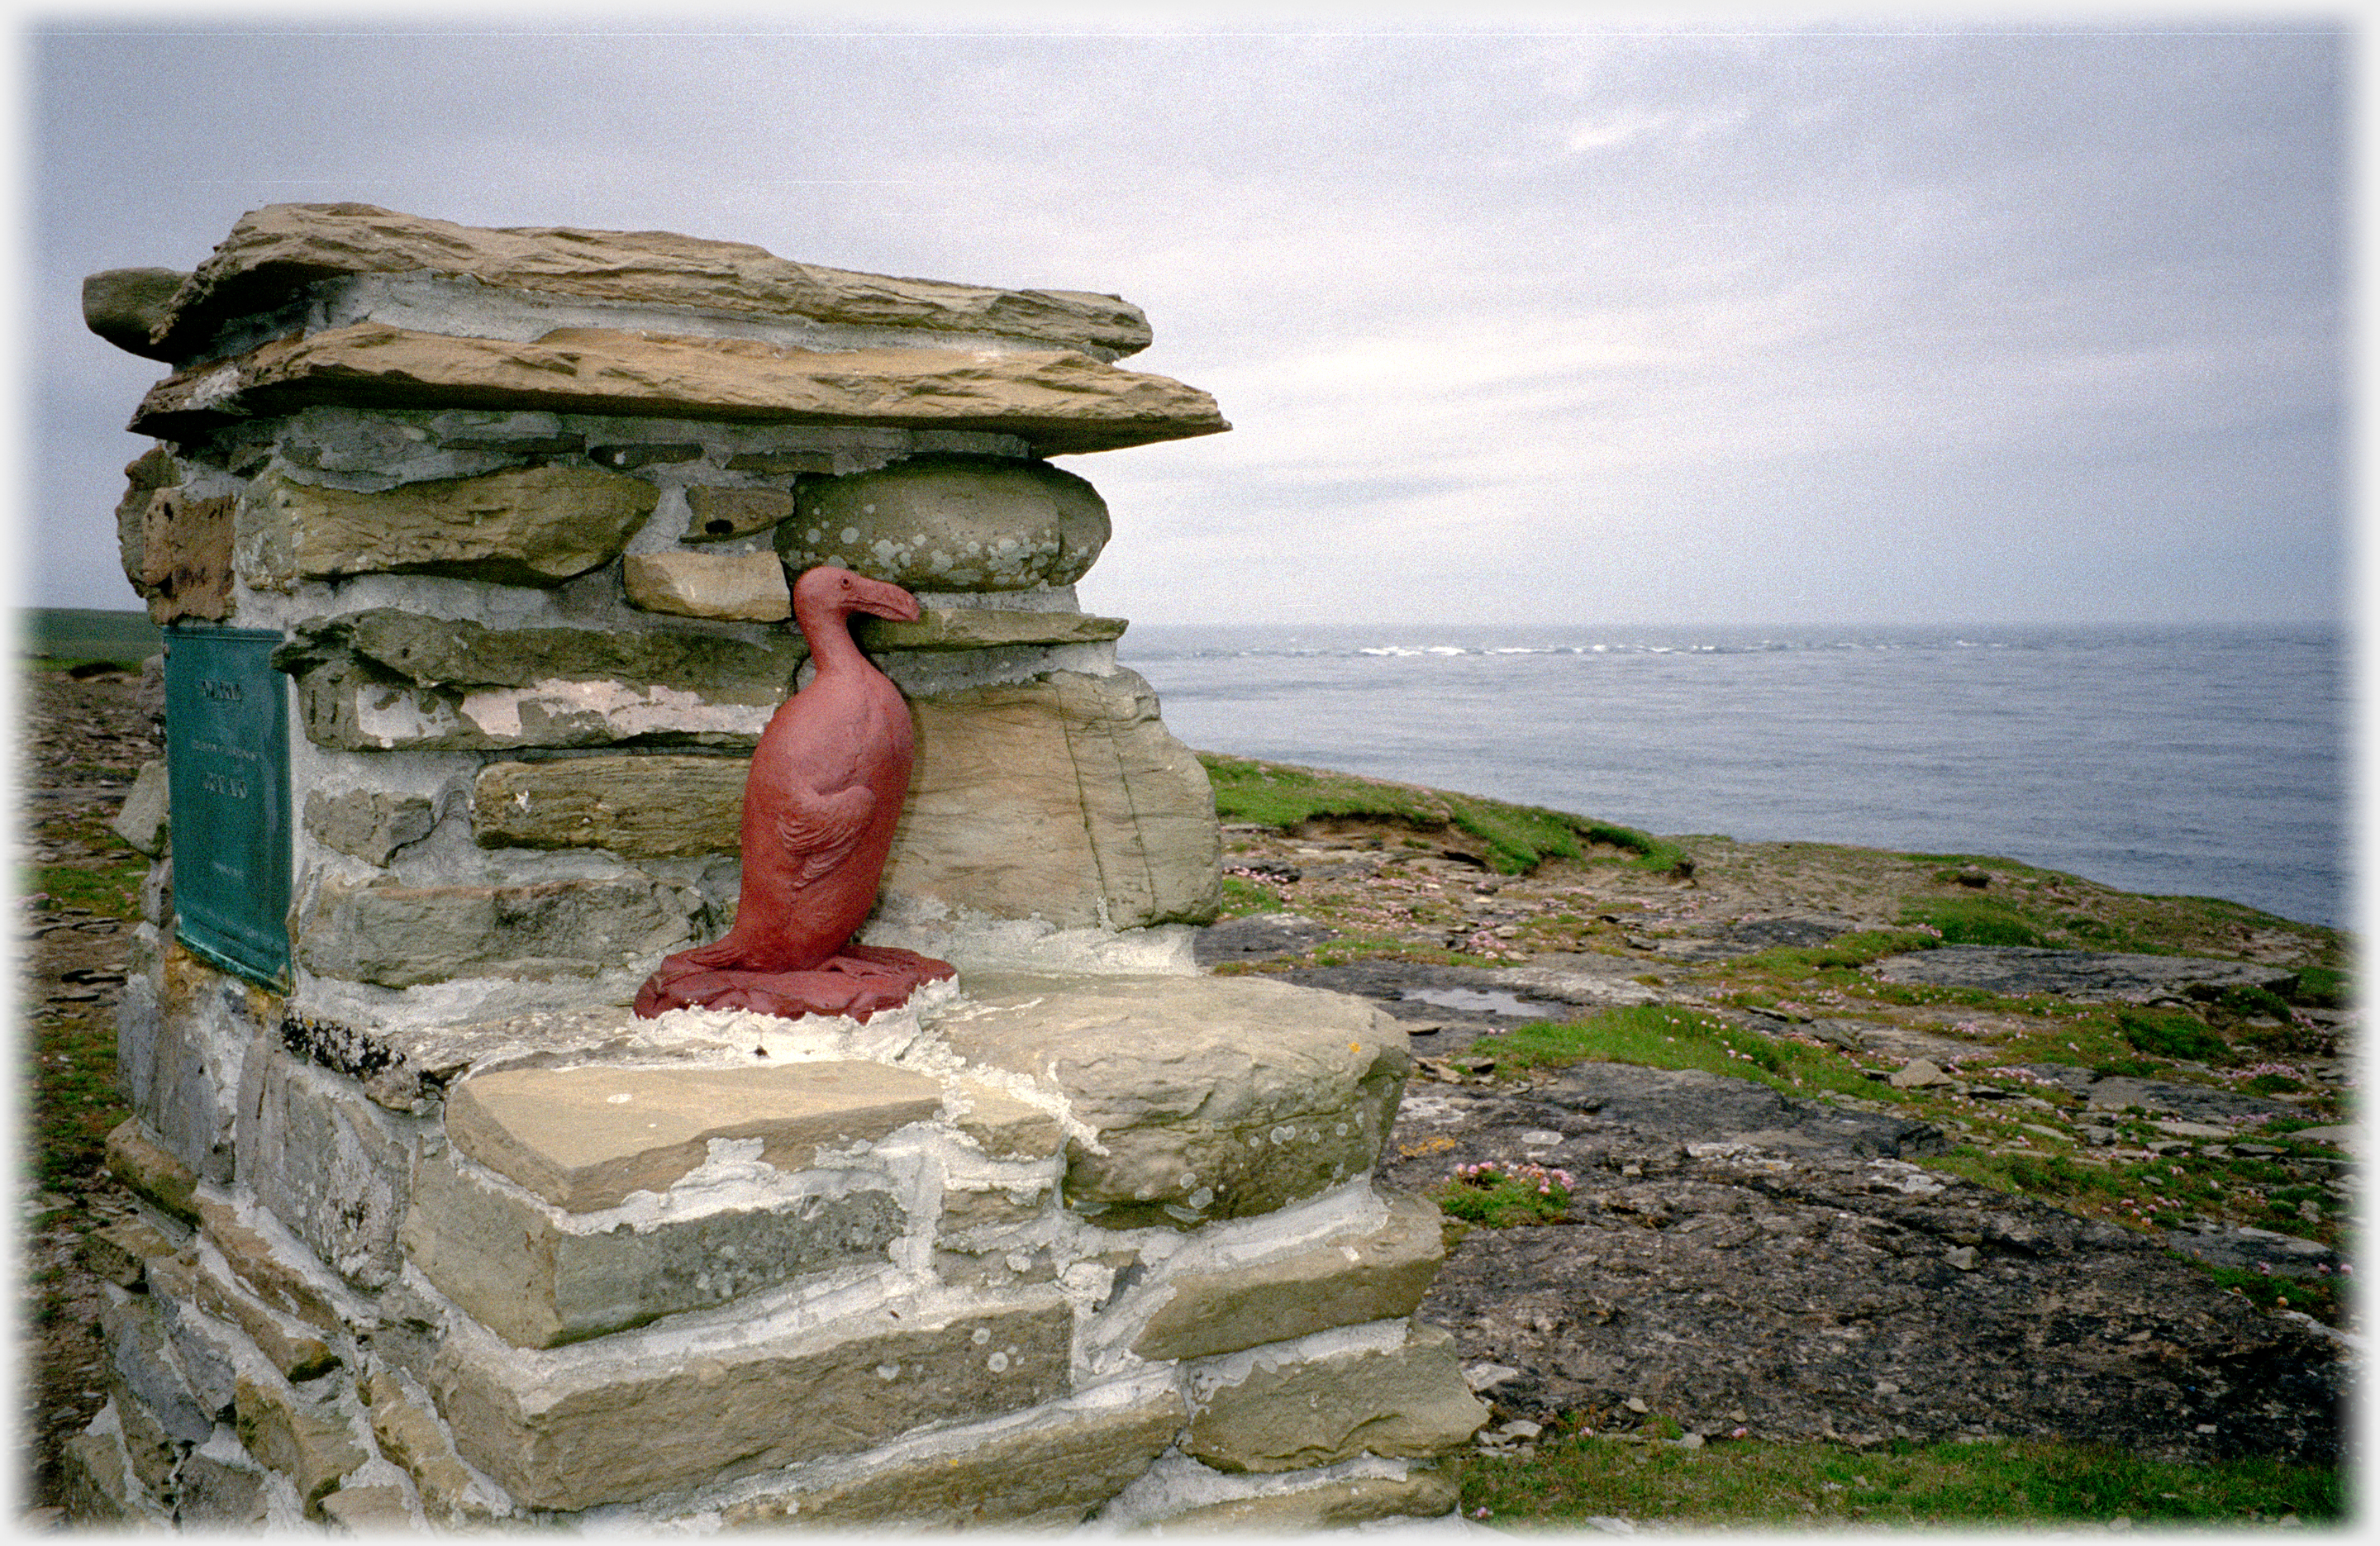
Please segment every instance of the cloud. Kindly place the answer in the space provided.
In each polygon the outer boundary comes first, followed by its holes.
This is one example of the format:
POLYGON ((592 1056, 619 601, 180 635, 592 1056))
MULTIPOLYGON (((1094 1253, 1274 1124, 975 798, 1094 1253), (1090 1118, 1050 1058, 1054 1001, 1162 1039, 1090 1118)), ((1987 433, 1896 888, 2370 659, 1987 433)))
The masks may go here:
POLYGON ((197 261, 245 207, 276 199, 358 198, 465 223, 657 227, 753 242, 792 258, 897 274, 1119 292, 1148 310, 1158 343, 1130 364, 1213 391, 1235 431, 1207 441, 1068 459, 1107 494, 1120 532, 1084 593, 1134 617, 1399 615, 1448 587, 1572 616, 1598 607, 1748 620, 2329 614, 2342 525, 2345 32, 2326 26, 2054 28, 1861 36, 1855 29, 1661 30, 1508 37, 1439 19, 1337 36, 1257 22, 1113 33, 806 21, 505 36, 442 27, 352 37, 224 26, 195 38, 137 26, 33 33, 34 396, 44 417, 33 471, 51 525, 36 584, 43 598, 128 606, 106 520, 134 441, 117 429, 154 371, 79 332, 72 288, 92 268, 197 261))

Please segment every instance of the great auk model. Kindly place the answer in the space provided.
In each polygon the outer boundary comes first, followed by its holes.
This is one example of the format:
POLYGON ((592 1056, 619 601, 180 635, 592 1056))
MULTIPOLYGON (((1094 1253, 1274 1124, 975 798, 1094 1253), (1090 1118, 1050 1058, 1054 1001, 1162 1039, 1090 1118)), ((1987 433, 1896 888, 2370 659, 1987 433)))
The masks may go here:
POLYGON ((905 1002, 918 984, 955 975, 952 965, 911 951, 849 943, 872 909, 906 791, 914 756, 909 713, 897 687, 862 655, 849 633, 855 611, 906 622, 921 615, 917 598, 901 587, 832 565, 805 571, 793 587, 794 618, 809 647, 815 678, 779 707, 762 733, 747 773, 741 823, 742 875, 737 918, 720 940, 667 957, 637 996, 636 1013, 647 1017, 686 1007, 747 1009, 787 1017, 816 1013, 861 1017, 905 1002))

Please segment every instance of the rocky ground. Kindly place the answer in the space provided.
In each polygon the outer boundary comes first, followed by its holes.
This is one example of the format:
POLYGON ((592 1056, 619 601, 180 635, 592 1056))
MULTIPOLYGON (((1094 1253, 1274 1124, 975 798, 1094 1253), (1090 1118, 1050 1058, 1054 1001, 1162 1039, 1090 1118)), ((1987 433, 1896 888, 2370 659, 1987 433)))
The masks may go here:
POLYGON ((1821 847, 1683 839, 1691 862, 1664 875, 1618 863, 1550 862, 1520 879, 1491 874, 1458 836, 1333 819, 1290 829, 1226 827, 1238 908, 1201 946, 1210 964, 1366 995, 1405 1021, 1419 1059, 1394 1132, 1390 1179, 1443 1195, 1461 1166, 1538 1167, 1570 1180, 1556 1221, 1467 1231, 1420 1312, 1452 1330, 1482 1391, 1512 1423, 1792 1440, 2060 1435, 2182 1460, 2249 1455, 2334 1462, 2355 1340, 2342 1247, 2355 1181, 2343 1143, 2350 1010, 2284 1003, 2344 965, 2339 936, 2221 904, 2132 897, 2022 866, 1821 847), (2112 939, 2131 950, 1949 947, 1892 928, 1930 898, 1994 893, 2070 944, 2112 939), (1598 1057, 1548 1066, 1527 1055, 1547 1022, 1577 1022, 1615 1008, 1678 1017, 1659 1069, 1598 1057), (1692 1066, 1697 1046, 1753 1073, 1765 1059, 1791 1077, 1764 1081, 1692 1066), (2162 1037, 2215 1062, 2141 1053, 2162 1037))
POLYGON ((79 680, 60 671, 19 675, 19 712, 27 732, 19 745, 20 844, 17 907, 20 1057, 28 1063, 20 1166, 21 1362, 22 1497, 51 1505, 60 1444, 93 1418, 102 1403, 99 1281, 82 1259, 81 1241, 89 1231, 131 1211, 129 1198, 99 1165, 103 1136, 126 1113, 114 1093, 114 1017, 132 922, 128 885, 136 888, 148 864, 107 830, 141 762, 161 755, 154 684, 145 696, 136 674, 110 670, 79 680))
MULTIPOLYGON (((2353 1014, 2329 984, 2348 963, 2339 936, 2224 904, 2136 897, 1999 861, 1689 838, 1688 863, 1656 872, 1613 860, 1546 862, 1526 876, 1497 876, 1460 832, 1328 819, 1289 828, 1227 827, 1232 914, 1203 936, 1203 960, 1366 996, 1405 1022, 1417 1056, 1388 1172, 1401 1187, 1443 1192, 1459 1165, 1539 1166, 1571 1179, 1548 1221, 1463 1233, 1421 1313, 1453 1332, 1474 1379, 1500 1414, 1483 1445, 1524 1449, 1530 1421, 1718 1439, 2052 1434, 2111 1441, 2160 1455, 2334 1458, 2358 1328, 2343 1294, 2355 1176, 2344 1141, 2353 1014), (1954 948, 1908 952, 1907 911, 1970 897, 2020 912, 2058 949, 1954 948), (1574 1025, 1614 1009, 1679 1015, 1675 1037, 1570 1060, 1516 1054, 1548 1024, 1574 1025)), ((140 761, 158 755, 154 696, 130 673, 25 672, 19 968, 30 1090, 23 1193, 29 1499, 45 1504, 58 1446, 98 1409, 97 1284, 79 1242, 128 1203, 97 1163, 113 1123, 113 1017, 141 862, 105 830, 140 761)))

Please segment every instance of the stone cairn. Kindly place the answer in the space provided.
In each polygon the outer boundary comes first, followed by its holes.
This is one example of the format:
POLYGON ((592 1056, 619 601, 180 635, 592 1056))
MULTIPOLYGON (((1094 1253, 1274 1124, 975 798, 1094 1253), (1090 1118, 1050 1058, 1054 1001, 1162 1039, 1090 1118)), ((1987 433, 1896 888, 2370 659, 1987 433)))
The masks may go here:
POLYGON ((110 1291, 108 1402, 67 1455, 75 1515, 206 1527, 727 1524, 1303 1527, 1448 1511, 1455 1492, 1438 1462, 1485 1420, 1443 1333, 1409 1320, 1443 1256, 1437 1210, 1371 1180, 1408 1069, 1404 1034, 1359 999, 1195 970, 1187 941, 1217 904, 1219 842, 1210 786, 1111 645, 1125 624, 1080 612, 1072 588, 1111 534, 1092 486, 1042 459, 1226 429, 1205 393, 1112 364, 1149 342, 1141 312, 1107 295, 988 289, 823 270, 739 245, 651 233, 473 229, 347 203, 253 211, 196 272, 116 270, 86 282, 86 320, 109 342, 171 366, 131 423, 162 443, 132 465, 118 523, 125 567, 166 630, 167 760, 144 771, 117 828, 154 858, 120 1014, 120 1079, 135 1112, 108 1151, 142 1210, 93 1238, 110 1291), (865 941, 925 950, 961 973, 866 1021, 687 1009, 640 1021, 625 1006, 661 958, 728 926, 745 758, 804 663, 786 575, 822 562, 915 591, 920 621, 867 620, 861 642, 909 696, 919 750, 905 816, 865 941))

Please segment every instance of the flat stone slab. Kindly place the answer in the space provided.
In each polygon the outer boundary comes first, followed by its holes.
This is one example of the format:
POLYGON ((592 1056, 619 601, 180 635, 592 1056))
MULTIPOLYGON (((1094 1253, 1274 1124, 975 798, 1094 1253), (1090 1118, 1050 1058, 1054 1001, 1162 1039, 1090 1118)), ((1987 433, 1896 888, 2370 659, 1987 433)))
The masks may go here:
POLYGON ((865 1261, 880 1262, 905 1223, 902 1208, 891 1192, 873 1189, 791 1199, 771 1207, 727 1209, 637 1228, 624 1222, 605 1231, 575 1231, 544 1209, 440 1158, 423 1163, 401 1236, 411 1262, 465 1311, 516 1347, 548 1347, 646 1323, 666 1314, 711 1306, 827 1268, 865 1261))
MULTIPOLYGON (((1765 1149, 1863 1157, 1900 1157, 1943 1153, 1949 1145, 1944 1134, 1930 1123, 1876 1113, 1841 1109, 1818 1101, 1786 1096, 1762 1083, 1691 1069, 1670 1070, 1593 1060, 1570 1066, 1510 1106, 1517 1112, 1524 1104, 1552 1107, 1593 1118, 1584 1134, 1612 1128, 1681 1143, 1730 1141, 1765 1149)), ((1560 1155, 1560 1162, 1583 1174, 1585 1166, 1562 1149, 1549 1147, 1538 1158, 1560 1155)), ((1604 1140, 1589 1139, 1587 1147, 1602 1147, 1604 1140)))
POLYGON ((158 270, 113 271, 85 284, 86 318, 96 332, 136 353, 174 360, 205 345, 225 320, 278 309, 318 281, 363 274, 451 276, 495 288, 613 304, 928 332, 983 333, 1092 350, 1112 358, 1148 347, 1151 332, 1141 310, 1113 296, 1064 290, 1012 290, 844 271, 775 257, 757 245, 650 231, 622 232, 571 228, 480 228, 357 203, 271 205, 245 213, 194 274, 158 270))
POLYGON ((1422 1458, 1440 1455, 1468 1441, 1491 1414, 1473 1395, 1460 1371, 1451 1336, 1439 1328, 1415 1323, 1401 1347, 1276 1362, 1258 1353, 1202 1369, 1193 1379, 1193 1408, 1185 1451, 1209 1465, 1230 1472, 1281 1472, 1334 1464, 1366 1452, 1385 1457, 1422 1458))
POLYGON ((1419 1302, 1444 1258, 1442 1214, 1427 1198, 1404 1195, 1389 1199, 1389 1220, 1378 1228, 1335 1236, 1308 1250, 1222 1271, 1176 1274, 1172 1294, 1134 1344, 1134 1353, 1152 1360, 1208 1357, 1308 1335, 1332 1327, 1408 1316, 1419 1302))
POLYGON ((177 440, 242 417, 285 415, 322 403, 360 407, 520 410, 973 431, 1016 435, 1042 456, 1106 450, 1222 432, 1230 428, 1210 395, 1167 378, 1120 369, 1071 349, 1031 349, 994 354, 962 348, 903 347, 832 351, 782 347, 749 339, 697 337, 597 327, 559 327, 532 342, 456 337, 360 322, 266 343, 225 360, 188 368, 154 386, 143 399, 130 427, 137 433, 177 440))
POLYGON ((2099 1075, 2089 1069, 2056 1062, 2015 1065, 2021 1071, 2080 1095, 2093 1110, 2119 1112, 2131 1106, 2201 1122, 2227 1124, 2227 1128, 2293 1114, 2297 1107, 2233 1090, 2175 1080, 2158 1080, 2122 1075, 2099 1075))
POLYGON ((953 1051, 975 1064, 1026 1074, 1056 1088, 1091 1134, 1070 1141, 1064 1190, 1069 1207, 1107 1227, 1176 1226, 1265 1214, 1351 1179, 1374 1166, 1409 1066, 1405 1037, 1393 1020, 1359 999, 1257 978, 1129 976, 1070 978, 971 972, 962 979, 965 1006, 933 1022, 953 1051))
POLYGON ((2170 1249, 2213 1266, 2265 1272, 2292 1277, 2309 1277, 2339 1271, 2342 1263, 2337 1250, 2317 1241, 2282 1235, 2277 1232, 2244 1226, 2204 1232, 2177 1228, 2165 1233, 2170 1249))
POLYGON ((1103 1404, 1080 1398, 1033 1413, 1031 1420, 990 1425, 895 1444, 890 1455, 844 1475, 759 1493, 720 1509, 720 1522, 728 1528, 777 1527, 947 1528, 1004 1525, 1021 1528, 1067 1528, 1137 1478, 1174 1440, 1187 1414, 1179 1394, 1169 1386, 1138 1392, 1126 1401, 1103 1404))
POLYGON ((1885 958, 1875 964, 1872 974, 1888 983, 1959 987, 2014 996, 2046 994, 2086 1001, 2143 1001, 2184 993, 2192 987, 2252 986, 2285 995, 2297 987, 2297 972, 2265 964, 2196 958, 2002 947, 1953 946, 1885 958))
POLYGON ((438 1351, 427 1382, 463 1455, 530 1508, 575 1510, 735 1478, 829 1455, 858 1454, 925 1425, 976 1420, 1039 1405, 1063 1395, 1069 1371, 1074 1311, 1055 1287, 1039 1287, 1004 1300, 929 1310, 913 1302, 842 1313, 820 1324, 784 1329, 747 1321, 656 1342, 661 1326, 550 1353, 527 1353, 480 1334, 449 1335, 438 1351))
POLYGON ((759 1138, 762 1160, 784 1171, 808 1167, 820 1146, 871 1142, 903 1126, 933 1117, 941 1102, 941 1083, 923 1075, 868 1062, 823 1060, 768 1068, 614 1067, 501 1069, 468 1078, 447 1093, 448 1137, 459 1152, 568 1212, 588 1212, 616 1205, 636 1190, 661 1192, 705 1161, 711 1140, 759 1138))

